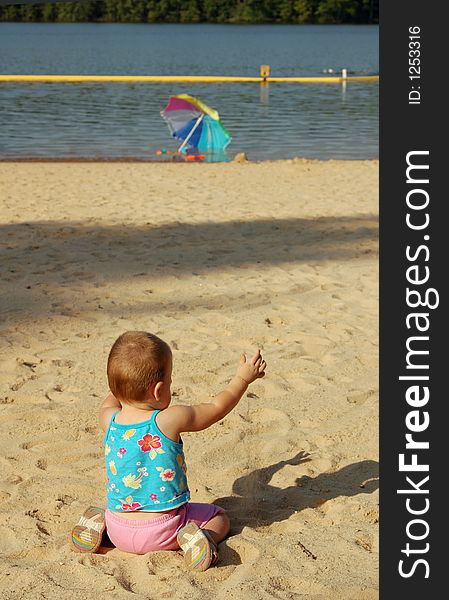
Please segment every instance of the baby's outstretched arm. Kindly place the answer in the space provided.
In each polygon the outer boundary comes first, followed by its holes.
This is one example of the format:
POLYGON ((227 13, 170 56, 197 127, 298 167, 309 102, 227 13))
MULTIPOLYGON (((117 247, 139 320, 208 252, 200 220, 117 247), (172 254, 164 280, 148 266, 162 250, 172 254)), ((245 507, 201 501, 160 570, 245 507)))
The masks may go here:
POLYGON ((249 361, 244 354, 241 355, 239 364, 236 373, 224 390, 215 396, 211 402, 192 406, 174 406, 166 409, 168 414, 169 410, 174 423, 176 423, 179 433, 189 431, 197 431, 205 429, 225 417, 238 403, 249 385, 257 379, 265 376, 266 363, 259 350, 249 361))

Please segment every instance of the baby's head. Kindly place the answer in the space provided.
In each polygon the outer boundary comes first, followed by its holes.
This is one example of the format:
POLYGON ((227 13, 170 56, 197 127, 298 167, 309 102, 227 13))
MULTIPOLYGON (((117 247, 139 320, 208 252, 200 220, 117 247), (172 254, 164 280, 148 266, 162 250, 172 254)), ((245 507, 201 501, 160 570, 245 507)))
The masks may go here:
POLYGON ((171 403, 171 389, 172 353, 168 344, 153 334, 141 331, 128 331, 121 335, 113 345, 108 358, 107 369, 109 388, 116 398, 122 403, 144 408, 150 407, 164 409, 171 403))

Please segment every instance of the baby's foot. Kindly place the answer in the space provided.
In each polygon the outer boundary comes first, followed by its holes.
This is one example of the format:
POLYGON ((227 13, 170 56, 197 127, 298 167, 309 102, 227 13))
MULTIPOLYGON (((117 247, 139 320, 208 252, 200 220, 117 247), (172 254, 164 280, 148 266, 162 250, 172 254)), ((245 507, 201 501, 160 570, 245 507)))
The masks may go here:
POLYGON ((103 509, 96 507, 89 507, 80 518, 77 525, 72 530, 71 539, 74 546, 77 551, 91 553, 95 552, 100 546, 105 528, 105 512, 103 509))
POLYGON ((218 562, 218 547, 210 534, 205 530, 200 529, 197 524, 193 522, 189 522, 179 530, 177 537, 178 544, 184 552, 184 558, 186 566, 191 570, 204 571, 218 562))

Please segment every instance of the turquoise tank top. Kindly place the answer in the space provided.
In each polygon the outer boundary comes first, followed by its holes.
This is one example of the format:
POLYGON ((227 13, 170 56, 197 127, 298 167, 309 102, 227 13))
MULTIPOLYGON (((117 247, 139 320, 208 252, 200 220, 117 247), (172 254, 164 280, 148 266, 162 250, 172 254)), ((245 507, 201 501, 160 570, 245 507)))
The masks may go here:
POLYGON ((160 410, 154 410, 149 420, 134 424, 118 424, 114 419, 119 410, 113 414, 104 438, 105 467, 108 479, 107 496, 107 508, 114 512, 145 511, 162 511, 178 507, 189 501, 190 497, 186 475, 186 467, 183 450, 183 441, 175 442, 164 435, 157 426, 155 419, 160 410))

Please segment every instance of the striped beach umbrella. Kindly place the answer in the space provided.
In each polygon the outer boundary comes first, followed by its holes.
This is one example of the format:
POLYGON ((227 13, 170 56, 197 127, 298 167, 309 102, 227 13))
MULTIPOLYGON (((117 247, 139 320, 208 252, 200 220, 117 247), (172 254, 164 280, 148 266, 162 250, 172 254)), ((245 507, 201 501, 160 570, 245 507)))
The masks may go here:
POLYGON ((231 140, 231 136, 221 122, 217 111, 211 108, 196 98, 187 94, 181 94, 176 96, 171 96, 165 109, 160 113, 166 122, 173 137, 183 141, 178 151, 182 151, 186 147, 196 148, 202 151, 211 151, 224 150, 231 140))

